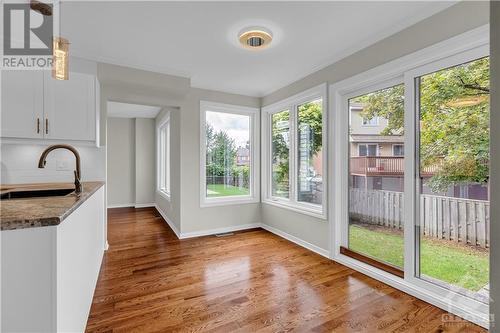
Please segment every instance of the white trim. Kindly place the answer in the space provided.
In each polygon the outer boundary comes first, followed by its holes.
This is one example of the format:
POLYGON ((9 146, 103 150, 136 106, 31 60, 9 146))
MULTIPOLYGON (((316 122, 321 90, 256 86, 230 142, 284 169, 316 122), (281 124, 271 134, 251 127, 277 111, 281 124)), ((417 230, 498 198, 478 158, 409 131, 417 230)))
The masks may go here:
POLYGON ((170 111, 166 111, 164 115, 158 122, 156 126, 155 134, 156 138, 156 192, 168 201, 170 201, 171 193, 170 194, 171 186, 171 132, 170 111), (162 169, 164 169, 165 175, 165 179, 167 190, 163 190, 161 187, 162 169), (162 143, 161 132, 165 127, 165 139, 164 141, 166 153, 161 151, 162 143), (162 161, 162 155, 167 161, 162 161), (163 162, 166 164, 162 167, 163 162))
POLYGON ((416 194, 415 185, 415 123, 413 106, 414 94, 413 84, 414 77, 464 62, 483 56, 489 52, 489 26, 486 25, 390 62, 331 85, 328 98, 333 102, 329 111, 331 115, 330 128, 334 128, 333 151, 335 158, 329 167, 335 178, 329 185, 330 192, 334 195, 333 203, 335 214, 329 218, 332 229, 330 233, 331 253, 332 259, 430 303, 467 319, 486 328, 489 326, 488 310, 486 305, 449 290, 415 277, 414 239, 415 203, 416 194), (400 278, 348 257, 340 254, 339 247, 347 245, 346 221, 348 221, 348 213, 346 191, 348 187, 348 158, 349 144, 348 139, 348 126, 347 103, 348 97, 390 86, 390 82, 405 82, 405 168, 406 172, 405 183, 405 220, 410 222, 405 224, 405 279, 400 278))
POLYGON ((261 108, 262 112, 261 138, 262 146, 262 163, 261 192, 262 202, 326 220, 328 209, 328 127, 328 88, 326 82, 280 101, 261 108), (297 107, 304 103, 315 100, 316 99, 322 99, 322 166, 323 198, 322 205, 316 205, 298 201, 297 198, 298 193, 297 188, 298 177, 297 174, 298 162, 296 157, 297 145, 297 107), (290 144, 289 173, 290 177, 289 184, 289 198, 281 198, 272 196, 271 168, 272 152, 271 146, 272 142, 271 137, 271 119, 272 115, 287 110, 289 111, 289 121, 290 125, 289 132, 290 144))
POLYGON ((108 203, 107 208, 133 208, 135 207, 135 203, 128 203, 126 204, 109 204, 108 203))
POLYGON ((160 208, 158 204, 155 204, 154 206, 159 213, 166 222, 171 229, 175 234, 178 239, 181 239, 180 234, 180 232, 175 225, 168 217, 164 211, 160 208))
POLYGON ((198 237, 214 235, 216 234, 232 232, 244 230, 257 228, 261 228, 263 224, 259 223, 250 223, 252 224, 248 224, 233 226, 205 230, 183 233, 181 233, 180 238, 181 239, 185 239, 198 237))
POLYGON ((137 202, 134 206, 134 208, 143 208, 150 207, 154 207, 157 205, 154 203, 147 203, 137 204, 137 202))
POLYGON ((157 189, 156 193, 162 197, 166 200, 169 201, 171 200, 171 195, 166 192, 159 189, 157 189))
POLYGON ((260 122, 259 109, 257 108, 206 101, 200 99, 200 193, 200 208, 219 206, 223 206, 227 205, 256 203, 260 202, 260 143, 259 136, 260 122), (247 196, 237 196, 215 197, 210 198, 206 197, 206 139, 205 135, 206 127, 206 112, 208 111, 244 115, 250 117, 250 149, 251 153, 250 176, 250 194, 247 196))
POLYGON ((289 234, 276 228, 270 226, 265 224, 262 224, 261 228, 270 232, 278 236, 296 244, 318 254, 326 258, 330 258, 330 251, 327 250, 305 241, 295 236, 289 234))
POLYGON ((317 209, 307 207, 306 205, 290 203, 288 200, 279 200, 267 199, 263 199, 261 203, 270 205, 284 209, 286 209, 302 214, 317 218, 327 222, 327 217, 321 213, 319 213, 317 209))

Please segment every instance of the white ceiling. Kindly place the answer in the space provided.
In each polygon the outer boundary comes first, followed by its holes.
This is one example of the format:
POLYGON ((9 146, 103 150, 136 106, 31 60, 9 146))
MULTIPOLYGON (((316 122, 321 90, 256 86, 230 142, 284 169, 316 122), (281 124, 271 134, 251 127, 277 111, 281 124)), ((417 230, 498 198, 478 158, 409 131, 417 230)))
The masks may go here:
POLYGON ((158 114, 162 107, 133 104, 116 102, 107 102, 107 113, 108 117, 121 118, 155 118, 158 114))
POLYGON ((455 2, 410 1, 366 2, 200 2, 89 2, 65 2, 62 11, 62 35, 69 37, 71 43, 70 54, 89 59, 187 77, 191 78, 191 86, 254 96, 264 96, 282 87, 448 7, 455 2), (237 35, 240 30, 249 26, 263 26, 273 31, 274 39, 270 48, 258 52, 246 50, 238 46, 237 35))

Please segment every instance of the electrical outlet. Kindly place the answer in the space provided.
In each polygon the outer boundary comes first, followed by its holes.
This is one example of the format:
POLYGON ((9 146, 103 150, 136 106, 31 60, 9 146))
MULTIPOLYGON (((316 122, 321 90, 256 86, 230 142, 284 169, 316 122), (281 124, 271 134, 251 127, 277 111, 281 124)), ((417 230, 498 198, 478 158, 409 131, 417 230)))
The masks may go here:
POLYGON ((56 160, 56 170, 59 171, 70 171, 71 169, 70 165, 69 160, 56 160))

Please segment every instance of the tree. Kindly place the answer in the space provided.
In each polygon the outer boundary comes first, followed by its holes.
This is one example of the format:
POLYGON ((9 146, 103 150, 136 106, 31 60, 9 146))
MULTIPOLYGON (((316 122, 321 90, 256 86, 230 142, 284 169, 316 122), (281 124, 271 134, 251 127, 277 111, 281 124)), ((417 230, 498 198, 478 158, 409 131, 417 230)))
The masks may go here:
MULTIPOLYGON (((288 184, 289 174, 289 141, 288 143, 289 134, 284 134, 289 131, 290 111, 283 111, 272 115, 272 143, 273 151, 272 155, 273 163, 273 180, 276 185, 284 184, 288 184)), ((311 139, 311 144, 309 152, 311 158, 321 150, 322 146, 322 137, 323 133, 322 118, 322 103, 314 101, 302 104, 298 108, 298 125, 299 137, 302 131, 310 131, 309 136, 311 139)))
POLYGON ((229 176, 231 171, 235 165, 236 149, 234 141, 227 133, 223 131, 215 132, 211 126, 207 124, 206 131, 207 149, 206 153, 207 157, 207 163, 206 167, 207 173, 213 176, 229 176))
MULTIPOLYGON (((445 190, 451 185, 469 182, 478 183, 487 183, 489 173, 489 58, 483 58, 478 60, 422 76, 420 80, 420 157, 422 167, 439 166, 438 171, 429 181, 429 186, 436 192, 445 190)), ((388 119, 388 125, 380 134, 385 135, 403 135, 404 117, 404 85, 399 85, 359 97, 355 101, 366 104, 361 115, 368 119, 378 116, 388 119)))

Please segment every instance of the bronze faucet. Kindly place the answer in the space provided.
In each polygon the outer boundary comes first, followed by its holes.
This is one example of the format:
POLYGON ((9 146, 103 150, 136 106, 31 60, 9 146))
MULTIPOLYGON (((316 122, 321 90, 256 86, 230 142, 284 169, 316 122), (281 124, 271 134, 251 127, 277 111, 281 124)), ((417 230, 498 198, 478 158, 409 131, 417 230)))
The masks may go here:
POLYGON ((81 177, 80 156, 77 150, 73 147, 69 145, 63 144, 58 144, 56 145, 52 145, 48 147, 43 151, 38 164, 38 168, 44 168, 46 164, 46 158, 49 153, 53 150, 58 149, 66 149, 70 151, 75 155, 76 161, 76 170, 74 171, 75 179, 74 183, 75 185, 75 193, 79 195, 82 191, 81 177))

